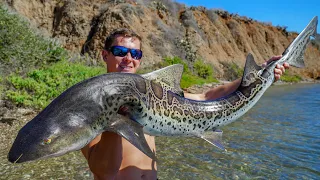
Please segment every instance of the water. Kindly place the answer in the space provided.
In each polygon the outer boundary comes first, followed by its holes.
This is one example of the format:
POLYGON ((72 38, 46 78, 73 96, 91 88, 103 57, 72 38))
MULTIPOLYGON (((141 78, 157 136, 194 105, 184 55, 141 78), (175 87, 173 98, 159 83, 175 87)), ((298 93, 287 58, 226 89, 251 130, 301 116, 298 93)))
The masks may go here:
POLYGON ((293 85, 274 86, 269 89, 258 103, 245 116, 231 124, 221 129, 224 131, 223 139, 227 152, 221 152, 206 142, 196 138, 184 139, 186 138, 157 138, 157 144, 158 154, 161 161, 159 165, 159 176, 165 179, 276 179, 320 179, 320 119, 318 115, 320 112, 320 84, 301 84, 292 86, 293 85))
MULTIPOLYGON (((199 138, 173 138, 157 137, 156 142, 159 161, 158 172, 159 179, 320 179, 320 119, 318 115, 320 111, 320 84, 301 84, 297 85, 284 85, 271 87, 253 109, 240 119, 222 129, 224 133, 223 138, 227 152, 222 152, 199 138)), ((12 126, 6 125, 8 132, 13 132, 0 137, 1 142, 8 146, 4 149, 0 149, 0 179, 92 179, 92 175, 89 170, 85 160, 79 152, 71 153, 61 157, 21 164, 14 165, 6 161, 7 152, 18 128, 25 123, 17 122, 12 126)))

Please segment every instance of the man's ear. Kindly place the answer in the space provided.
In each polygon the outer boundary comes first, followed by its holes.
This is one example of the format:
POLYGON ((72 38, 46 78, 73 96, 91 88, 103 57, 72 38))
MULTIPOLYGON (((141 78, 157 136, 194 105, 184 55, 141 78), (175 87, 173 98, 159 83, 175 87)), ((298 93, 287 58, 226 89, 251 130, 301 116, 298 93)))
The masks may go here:
POLYGON ((108 53, 106 50, 102 50, 101 54, 104 61, 106 62, 107 61, 107 57, 108 53))

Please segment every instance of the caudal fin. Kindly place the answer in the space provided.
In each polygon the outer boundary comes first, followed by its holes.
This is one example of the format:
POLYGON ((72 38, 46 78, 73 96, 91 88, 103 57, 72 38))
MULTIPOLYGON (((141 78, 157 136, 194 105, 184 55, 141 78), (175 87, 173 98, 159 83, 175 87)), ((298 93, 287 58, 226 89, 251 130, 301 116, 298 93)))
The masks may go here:
POLYGON ((279 62, 280 63, 286 62, 292 66, 300 68, 305 66, 304 61, 304 55, 307 45, 310 41, 310 37, 312 36, 313 37, 318 38, 317 30, 318 18, 319 17, 315 16, 306 27, 294 40, 286 49, 282 54, 282 56, 283 56, 279 62))

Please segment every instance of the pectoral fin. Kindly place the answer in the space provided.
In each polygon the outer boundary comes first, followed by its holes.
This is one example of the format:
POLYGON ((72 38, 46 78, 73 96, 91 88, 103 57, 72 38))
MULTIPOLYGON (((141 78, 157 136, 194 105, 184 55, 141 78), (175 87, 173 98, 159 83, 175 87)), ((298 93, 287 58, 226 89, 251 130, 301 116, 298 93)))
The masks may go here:
POLYGON ((142 126, 138 123, 132 120, 125 116, 119 115, 118 115, 114 118, 117 119, 117 120, 111 124, 110 130, 118 134, 123 137, 145 154, 152 159, 156 161, 157 160, 155 154, 150 148, 145 138, 143 131, 143 126, 142 126))
POLYGON ((220 130, 216 129, 216 130, 209 132, 207 132, 203 135, 199 137, 201 138, 213 145, 222 150, 226 151, 226 150, 223 145, 222 142, 222 136, 223 132, 220 130))

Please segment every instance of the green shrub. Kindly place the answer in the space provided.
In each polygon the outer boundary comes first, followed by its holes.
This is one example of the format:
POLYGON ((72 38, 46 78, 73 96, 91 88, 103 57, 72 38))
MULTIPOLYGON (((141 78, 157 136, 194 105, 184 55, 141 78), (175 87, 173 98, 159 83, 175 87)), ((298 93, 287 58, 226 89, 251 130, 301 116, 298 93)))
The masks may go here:
POLYGON ((11 13, 6 9, 2 6, 0 6, 0 62, 2 65, 0 70, 4 75, 8 72, 18 72, 23 74, 25 72, 29 69, 35 67, 40 67, 43 65, 58 61, 67 58, 67 51, 59 45, 59 44, 52 40, 46 39, 42 36, 38 34, 34 30, 30 28, 30 24, 17 15, 11 13))
POLYGON ((280 80, 284 81, 285 82, 291 82, 296 83, 302 80, 302 78, 300 76, 296 75, 291 75, 285 72, 281 77, 280 80))
POLYGON ((206 64, 202 61, 200 60, 196 60, 194 64, 194 70, 196 71, 197 75, 205 79, 207 79, 213 76, 213 69, 210 65, 206 64))
POLYGON ((162 65, 163 67, 175 64, 182 64, 184 68, 184 72, 189 72, 189 69, 187 63, 180 58, 175 56, 176 57, 168 57, 164 58, 164 61, 162 65))
POLYGON ((240 67, 235 63, 234 62, 230 63, 221 61, 220 63, 223 65, 223 68, 226 79, 231 80, 233 80, 243 76, 244 68, 240 67))
POLYGON ((12 88, 6 91, 6 97, 14 102, 18 105, 29 106, 40 108, 47 106, 49 102, 59 95, 65 90, 75 84, 79 82, 89 78, 105 72, 105 67, 89 67, 84 65, 80 63, 73 63, 65 61, 61 61, 48 67, 29 71, 26 77, 22 77, 17 74, 10 75, 7 79, 10 84, 12 88))

